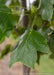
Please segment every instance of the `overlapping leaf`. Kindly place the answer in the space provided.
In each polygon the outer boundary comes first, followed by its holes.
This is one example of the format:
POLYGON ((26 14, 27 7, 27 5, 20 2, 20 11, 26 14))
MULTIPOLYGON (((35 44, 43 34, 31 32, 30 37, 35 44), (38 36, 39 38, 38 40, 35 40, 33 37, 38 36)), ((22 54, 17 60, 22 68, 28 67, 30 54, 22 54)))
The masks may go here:
POLYGON ((33 30, 30 30, 30 29, 26 31, 19 45, 16 49, 16 50, 12 52, 9 66, 11 67, 13 64, 20 61, 27 66, 34 69, 34 66, 36 62, 37 58, 37 51, 45 53, 48 53, 49 51, 48 44, 47 46, 47 41, 40 33, 33 30))
POLYGON ((12 47, 9 43, 8 45, 6 45, 5 49, 1 51, 0 59, 1 59, 11 51, 12 47))
POLYGON ((35 24, 39 27, 43 26, 43 22, 42 18, 38 15, 37 14, 35 24))
MULTIPOLYGON (((0 5, 0 31, 3 33, 0 33, 0 42, 2 38, 7 35, 7 32, 11 31, 16 23, 15 19, 10 8, 6 7, 3 3, 3 5, 0 5), (1 35, 2 35, 2 36, 1 37, 1 35)), ((9 34, 9 33, 8 32, 8 34, 9 34)))
POLYGON ((51 31, 50 26, 49 28, 45 27, 41 27, 43 28, 39 29, 39 31, 47 40, 48 38, 48 33, 52 32, 51 31))
POLYGON ((44 20, 51 21, 53 13, 53 8, 54 0, 41 0, 41 5, 42 11, 41 15, 44 20))
POLYGON ((50 56, 50 58, 54 59, 54 30, 50 36, 49 42, 49 46, 52 53, 50 56))

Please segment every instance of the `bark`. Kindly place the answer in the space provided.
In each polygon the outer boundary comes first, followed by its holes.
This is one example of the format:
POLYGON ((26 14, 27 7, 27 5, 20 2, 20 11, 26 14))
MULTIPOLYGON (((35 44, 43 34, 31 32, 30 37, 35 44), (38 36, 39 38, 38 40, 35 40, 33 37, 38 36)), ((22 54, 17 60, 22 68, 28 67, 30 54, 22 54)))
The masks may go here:
MULTIPOLYGON (((27 27, 28 25, 28 15, 25 14, 27 14, 27 10, 26 7, 27 9, 26 4, 26 0, 21 0, 21 8, 24 9, 24 16, 22 20, 22 27, 27 27)), ((23 75, 29 75, 30 71, 30 68, 24 65, 23 66, 23 75)))
POLYGON ((23 75, 29 75, 30 73, 30 68, 24 65, 23 66, 23 75))
POLYGON ((24 16, 22 20, 22 27, 27 27, 28 25, 28 14, 27 16, 28 13, 26 7, 27 9, 26 4, 26 0, 21 0, 21 8, 24 9, 24 16))

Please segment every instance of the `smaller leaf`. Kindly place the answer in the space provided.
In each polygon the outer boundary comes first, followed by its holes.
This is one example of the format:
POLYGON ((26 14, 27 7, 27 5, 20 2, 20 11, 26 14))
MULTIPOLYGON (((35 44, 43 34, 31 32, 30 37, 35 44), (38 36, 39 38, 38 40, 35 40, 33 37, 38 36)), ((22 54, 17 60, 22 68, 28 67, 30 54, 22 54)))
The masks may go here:
POLYGON ((51 0, 48 0, 44 1, 46 0, 41 0, 41 11, 42 9, 41 15, 43 20, 51 21, 53 13, 53 6, 51 0))
POLYGON ((42 16, 38 16, 37 14, 35 23, 38 27, 43 26, 43 21, 41 17, 42 16))
POLYGON ((50 49, 52 53, 50 56, 50 58, 54 59, 54 30, 50 36, 49 43, 48 41, 50 49))
POLYGON ((4 50, 1 51, 1 55, 0 58, 2 58, 9 53, 11 49, 11 45, 10 44, 6 46, 4 50))
POLYGON ((48 38, 48 33, 52 32, 51 31, 49 27, 43 27, 39 29, 39 31, 47 40, 48 38))

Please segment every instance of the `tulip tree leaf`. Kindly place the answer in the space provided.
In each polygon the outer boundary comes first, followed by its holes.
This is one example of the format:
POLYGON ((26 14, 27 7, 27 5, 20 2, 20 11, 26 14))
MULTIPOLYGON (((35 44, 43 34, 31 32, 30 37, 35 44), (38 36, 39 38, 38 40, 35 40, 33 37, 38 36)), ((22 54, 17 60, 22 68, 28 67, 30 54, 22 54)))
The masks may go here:
POLYGON ((49 21, 51 21, 53 13, 53 3, 54 1, 52 0, 41 0, 41 2, 42 14, 41 12, 42 19, 49 21))
POLYGON ((22 39, 21 40, 20 44, 19 45, 16 49, 16 50, 12 52, 9 66, 10 67, 15 63, 20 61, 27 66, 34 69, 35 67, 34 68, 37 58, 37 51, 45 53, 49 53, 49 49, 47 43, 47 41, 40 33, 33 30, 28 29, 25 33, 22 39))
POLYGON ((15 19, 10 8, 6 7, 3 3, 3 5, 0 5, 0 31, 3 33, 0 33, 0 42, 2 38, 3 40, 3 37, 7 36, 7 32, 9 35, 10 30, 11 32, 12 30, 14 27, 14 26, 16 23, 15 19))

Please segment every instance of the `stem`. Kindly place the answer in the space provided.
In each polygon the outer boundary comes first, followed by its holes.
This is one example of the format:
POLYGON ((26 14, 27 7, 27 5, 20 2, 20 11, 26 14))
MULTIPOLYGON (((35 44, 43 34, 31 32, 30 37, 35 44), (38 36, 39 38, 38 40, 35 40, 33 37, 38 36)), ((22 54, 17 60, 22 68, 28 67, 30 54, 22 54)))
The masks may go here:
POLYGON ((28 25, 28 17, 27 12, 28 14, 26 7, 27 9, 26 4, 26 0, 21 0, 21 6, 23 10, 24 8, 24 16, 22 20, 22 27, 27 27, 28 25))
POLYGON ((30 29, 33 29, 34 23, 35 25, 36 17, 35 15, 32 25, 32 28, 30 29))
MULTIPOLYGON (((23 10, 24 8, 24 17, 22 19, 22 27, 28 27, 28 15, 26 15, 27 13, 26 0, 21 0, 21 6, 23 10)), ((29 75, 30 71, 30 68, 26 67, 28 66, 23 65, 23 75, 29 75)))
POLYGON ((29 75, 30 72, 30 68, 26 67, 28 66, 23 65, 23 75, 29 75))

